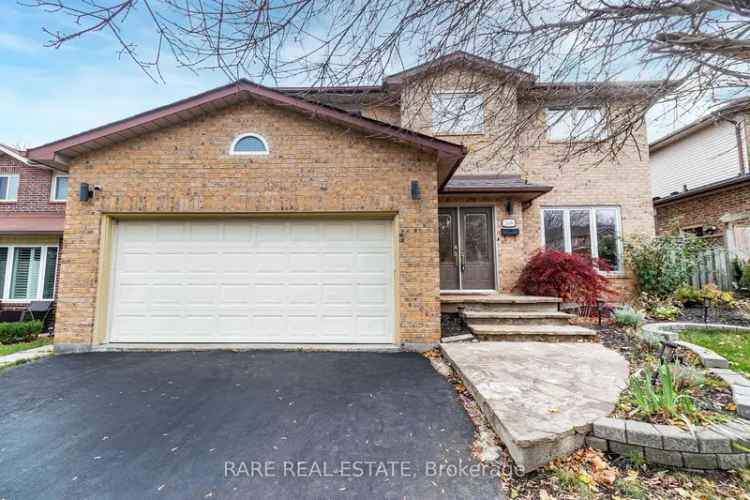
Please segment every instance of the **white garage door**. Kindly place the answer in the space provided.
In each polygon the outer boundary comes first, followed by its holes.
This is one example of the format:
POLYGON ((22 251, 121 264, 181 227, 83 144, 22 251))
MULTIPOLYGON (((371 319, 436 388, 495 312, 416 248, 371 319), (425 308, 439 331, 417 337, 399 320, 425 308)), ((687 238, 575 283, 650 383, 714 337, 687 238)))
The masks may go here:
POLYGON ((302 343, 390 343, 394 342, 392 222, 385 220, 347 220, 258 219, 252 220, 150 221, 120 221, 115 232, 109 342, 257 342, 302 343))

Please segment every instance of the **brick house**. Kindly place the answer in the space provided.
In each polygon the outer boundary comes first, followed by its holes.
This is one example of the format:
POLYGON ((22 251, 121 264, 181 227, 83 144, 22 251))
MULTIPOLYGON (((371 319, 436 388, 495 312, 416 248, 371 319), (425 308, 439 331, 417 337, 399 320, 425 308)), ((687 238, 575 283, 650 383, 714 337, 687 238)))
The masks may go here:
POLYGON ((244 80, 144 113, 29 150, 28 158, 51 167, 68 169, 75 194, 68 199, 56 341, 61 348, 84 348, 103 343, 229 342, 430 344, 440 339, 441 293, 485 294, 511 291, 528 255, 543 245, 597 256, 612 263, 612 281, 626 293, 632 283, 622 258, 622 238, 654 233, 648 174, 646 129, 639 129, 614 161, 591 155, 560 164, 552 159, 568 145, 574 114, 596 114, 627 105, 647 84, 610 84, 593 93, 592 86, 555 86, 554 92, 530 74, 459 52, 430 65, 386 77, 381 85, 368 87, 266 88, 244 80), (523 115, 526 126, 519 134, 525 148, 513 155, 505 145, 489 154, 487 147, 523 115), (490 85, 479 90, 458 79, 467 73, 490 85), (77 195, 82 182, 90 186, 91 197, 77 195), (545 132, 552 116, 556 124, 545 132))
POLYGON ((650 144, 652 190, 654 198, 657 234, 681 232, 693 234, 703 239, 711 246, 725 246, 730 252, 746 259, 750 257, 750 179, 748 131, 748 119, 750 115, 750 99, 740 99, 731 102, 714 112, 650 144))
POLYGON ((67 192, 67 172, 65 167, 43 165, 29 160, 22 151, 0 144, 0 310, 25 308, 31 300, 55 300, 58 265, 61 250, 67 192))

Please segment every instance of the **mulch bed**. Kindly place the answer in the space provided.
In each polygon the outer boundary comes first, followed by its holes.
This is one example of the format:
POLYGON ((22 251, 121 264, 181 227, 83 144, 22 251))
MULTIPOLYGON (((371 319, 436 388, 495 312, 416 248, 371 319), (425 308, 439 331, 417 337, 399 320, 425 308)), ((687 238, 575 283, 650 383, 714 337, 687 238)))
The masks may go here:
MULTIPOLYGON (((723 308, 710 307, 708 313, 708 323, 718 323, 739 326, 746 326, 750 327, 750 318, 740 310, 723 308)), ((683 307, 678 321, 687 322, 704 323, 704 308, 700 306, 683 307)))

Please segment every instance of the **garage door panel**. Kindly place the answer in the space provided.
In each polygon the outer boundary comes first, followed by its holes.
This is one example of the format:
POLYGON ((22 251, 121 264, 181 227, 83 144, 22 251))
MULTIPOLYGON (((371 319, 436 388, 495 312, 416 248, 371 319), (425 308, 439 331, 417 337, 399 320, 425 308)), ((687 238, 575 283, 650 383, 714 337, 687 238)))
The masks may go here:
POLYGON ((222 241, 230 243, 234 242, 241 243, 250 243, 254 237, 254 227, 248 224, 244 221, 239 220, 235 221, 224 222, 222 225, 222 241))
POLYGON ((312 273, 316 274, 320 272, 322 261, 322 257, 319 253, 297 252, 291 252, 289 255, 289 272, 294 273, 312 273))
POLYGON ((348 284, 327 284, 322 286, 322 304, 326 305, 337 304, 350 304, 353 302, 354 290, 354 285, 348 284))
POLYGON ((112 342, 369 342, 393 342, 393 268, 392 229, 390 221, 275 220, 191 221, 123 221, 118 224, 113 272, 110 338, 112 342))
POLYGON ((388 257, 383 253, 362 253, 357 255, 357 260, 356 271, 364 273, 377 273, 381 275, 386 271, 388 264, 388 257))
POLYGON ((372 305, 385 305, 387 298, 387 288, 385 284, 377 283, 372 284, 359 284, 356 288, 357 297, 356 298, 357 303, 361 305, 365 304, 372 305))
POLYGON ((266 304, 285 304, 286 300, 286 287, 282 284, 259 283, 255 285, 253 294, 251 298, 252 302, 259 305, 266 304))

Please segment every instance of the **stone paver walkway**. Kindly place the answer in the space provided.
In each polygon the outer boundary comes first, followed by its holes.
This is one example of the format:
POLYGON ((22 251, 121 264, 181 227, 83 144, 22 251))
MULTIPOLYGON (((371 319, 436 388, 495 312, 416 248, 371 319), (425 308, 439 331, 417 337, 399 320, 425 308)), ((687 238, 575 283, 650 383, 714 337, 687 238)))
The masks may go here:
POLYGON ((596 343, 490 342, 445 344, 441 346, 446 358, 460 374, 495 430, 508 448, 516 464, 527 472, 542 466, 554 458, 568 454, 584 445, 585 434, 590 431, 594 421, 612 412, 620 393, 627 386, 628 364, 619 354, 596 343))

